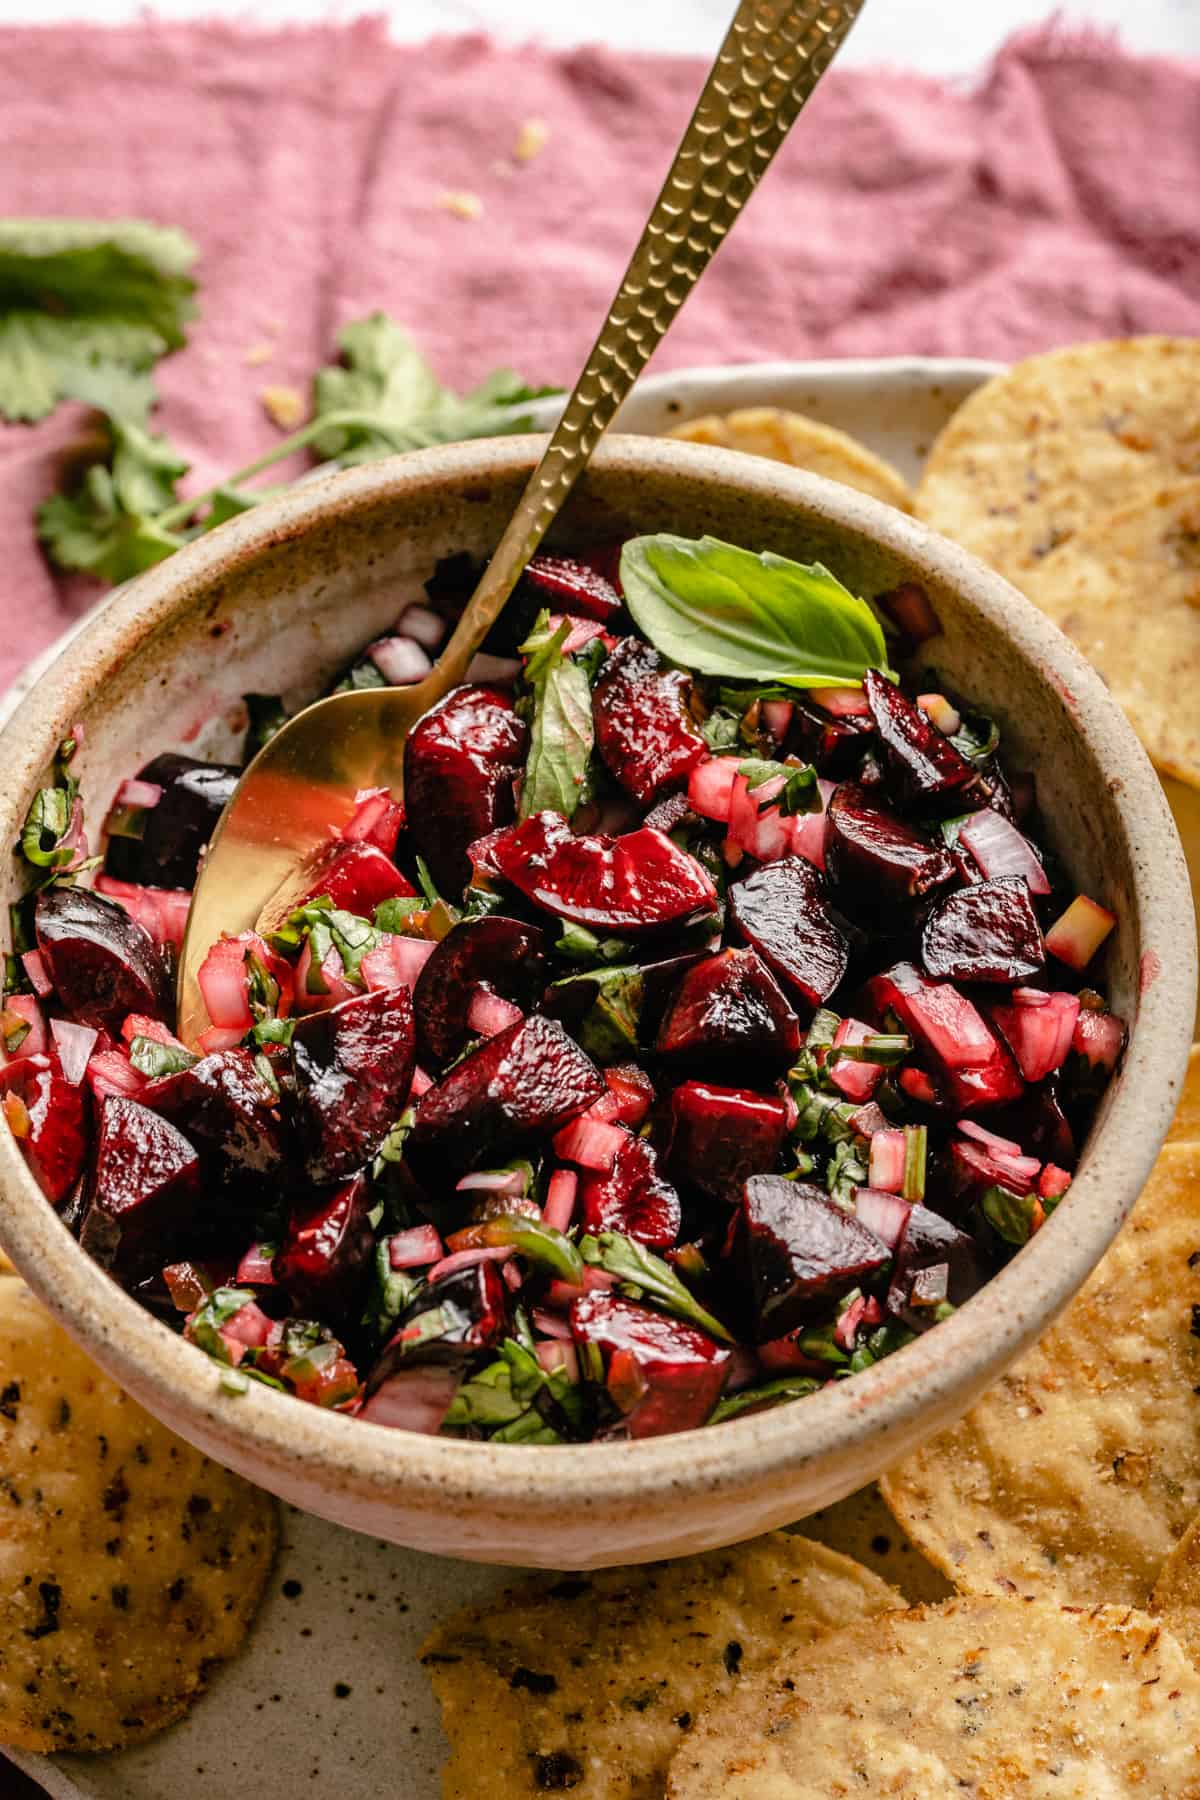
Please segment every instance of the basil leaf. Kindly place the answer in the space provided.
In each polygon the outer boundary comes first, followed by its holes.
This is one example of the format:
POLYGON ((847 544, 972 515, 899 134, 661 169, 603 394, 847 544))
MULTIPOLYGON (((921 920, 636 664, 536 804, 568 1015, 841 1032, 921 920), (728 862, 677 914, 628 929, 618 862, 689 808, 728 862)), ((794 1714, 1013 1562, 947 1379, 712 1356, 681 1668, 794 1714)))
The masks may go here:
POLYGON ((182 1047, 167 1045, 145 1036, 139 1035, 134 1037, 130 1046, 130 1064, 141 1073, 152 1079, 183 1071, 195 1065, 199 1058, 182 1047))
POLYGON ((585 670, 563 654, 562 647, 571 629, 567 620, 551 635, 548 630, 548 614, 542 614, 520 651, 528 657, 524 678, 533 691, 534 703, 530 743, 520 801, 520 819, 551 809, 571 819, 583 794, 594 738, 591 692, 585 670))
POLYGON ((803 565, 768 552, 756 554, 707 537, 697 541, 662 533, 630 540, 622 550, 621 576, 627 607, 641 631, 661 653, 680 665, 699 672, 745 681, 774 682, 793 688, 858 685, 869 667, 886 665, 885 639, 873 611, 819 564, 803 565))
POLYGON ((489 1247, 513 1247, 529 1260, 547 1267, 554 1275, 574 1287, 582 1283, 583 1267, 579 1252, 568 1237, 540 1220, 522 1215, 505 1215, 485 1222, 478 1233, 483 1244, 489 1247))
POLYGON ((751 757, 739 763, 738 773, 746 779, 748 793, 752 795, 759 789, 779 778, 783 779, 783 786, 768 799, 758 800, 757 805, 759 813, 774 805, 784 817, 820 811, 822 805, 815 767, 805 764, 783 763, 751 757))
POLYGON ((639 1019, 645 996, 645 976, 640 966, 601 967, 566 977, 552 984, 554 990, 560 994, 565 1008, 564 1020, 584 1051, 596 1061, 616 1063, 637 1053, 639 1019), (583 998, 586 1009, 578 1013, 572 998, 577 995, 583 998))
POLYGON ((721 1341, 734 1342, 731 1334, 721 1322, 701 1306, 670 1265, 624 1234, 607 1231, 597 1236, 583 1236, 578 1250, 585 1263, 600 1267, 618 1278, 623 1290, 637 1288, 637 1298, 649 1296, 665 1308, 721 1341))
POLYGON ((777 1379, 762 1385, 741 1390, 720 1400, 709 1417, 707 1423, 716 1424, 749 1412, 756 1412, 784 1402, 811 1394, 824 1384, 811 1377, 790 1376, 777 1379))

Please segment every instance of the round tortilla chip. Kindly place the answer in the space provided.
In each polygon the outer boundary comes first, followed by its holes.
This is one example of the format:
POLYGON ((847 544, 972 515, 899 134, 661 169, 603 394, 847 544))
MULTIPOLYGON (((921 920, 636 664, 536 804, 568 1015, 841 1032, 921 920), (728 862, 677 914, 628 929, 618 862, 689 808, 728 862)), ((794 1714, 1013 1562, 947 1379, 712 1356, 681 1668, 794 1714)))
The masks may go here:
POLYGON ((795 1527, 804 1535, 855 1560, 895 1586, 909 1604, 937 1603, 953 1594, 953 1587, 905 1536, 886 1507, 875 1483, 805 1518, 795 1527))
POLYGON ((1021 587, 1040 560, 1097 517, 1150 495, 1181 476, 1200 476, 1200 411, 1194 398, 1200 385, 1200 339, 1149 336, 1084 344, 1027 359, 981 387, 962 404, 935 442, 916 494, 917 517, 965 546, 1021 587))
POLYGON ((441 1706, 453 1753, 443 1772, 443 1800, 478 1800, 485 1768, 487 1800, 506 1800, 569 1788, 581 1800, 647 1800, 664 1792, 666 1767, 693 1715, 775 1661, 782 1650, 802 1645, 824 1632, 902 1604, 895 1590, 849 1559, 794 1534, 775 1533, 741 1545, 676 1561, 547 1580, 501 1594, 489 1605, 462 1613, 434 1634, 421 1651, 441 1706))
POLYGON ((682 440, 732 449, 786 463, 857 489, 905 512, 913 511, 911 488, 899 471, 847 434, 799 414, 770 407, 740 409, 725 415, 705 415, 674 428, 669 435, 682 440))
POLYGON ((1193 1307, 1200 1303, 1200 1143, 1166 1147, 1120 1236, 1061 1318, 958 1424, 935 1437, 882 1478, 881 1490, 894 1515, 923 1553, 964 1592, 1045 1595, 1063 1603, 1088 1604, 1098 1598, 1144 1607, 1165 1559, 1200 1508, 1200 1342, 1193 1332, 1193 1307))
POLYGON ((707 1714, 685 1740, 671 1765, 668 1800, 831 1800, 833 1796, 888 1796, 898 1800, 1050 1800, 1200 1800, 1200 1675, 1162 1624, 1122 1607, 1062 1610, 1049 1604, 975 1597, 859 1623, 790 1656, 707 1714))
POLYGON ((1026 595, 1069 636, 1106 681, 1156 765, 1168 774, 1200 787, 1200 480, 1164 489, 1120 510, 1081 524, 1070 540, 1022 576, 1026 595))
POLYGON ((36 1752, 112 1749, 140 1741, 184 1714, 203 1687, 209 1667, 234 1655, 248 1634, 275 1554, 279 1524, 274 1500, 174 1437, 97 1369, 18 1281, 0 1280, 0 1743, 36 1752))
POLYGON ((1152 1599, 1153 1610, 1162 1617, 1173 1634, 1183 1646, 1196 1666, 1200 1669, 1200 1519, 1196 1519, 1167 1560, 1156 1584, 1152 1599))
POLYGON ((1195 1044, 1191 1050, 1180 1099, 1167 1138, 1167 1143, 1200 1143, 1200 1044, 1195 1044))

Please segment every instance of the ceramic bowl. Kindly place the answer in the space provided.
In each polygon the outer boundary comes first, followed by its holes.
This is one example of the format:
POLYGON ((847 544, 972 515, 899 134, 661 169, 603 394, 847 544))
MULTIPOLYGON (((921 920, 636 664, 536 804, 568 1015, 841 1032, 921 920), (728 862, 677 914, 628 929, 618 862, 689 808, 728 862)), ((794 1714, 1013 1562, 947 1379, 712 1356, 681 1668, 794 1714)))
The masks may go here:
MULTIPOLYGON (((603 445, 561 520, 560 545, 661 528, 824 561, 853 589, 873 594, 912 578, 926 584, 945 629, 927 648, 943 678, 997 714, 1014 764, 1034 769, 1051 839, 1077 883, 1119 915, 1104 968, 1115 1008, 1131 1025, 1128 1052, 1101 1110, 1068 1197, 1041 1232, 980 1294, 942 1325, 875 1368, 805 1399, 712 1429, 638 1442, 558 1447, 501 1446, 419 1436, 331 1415, 258 1386, 237 1397, 222 1393, 214 1364, 137 1306, 87 1258, 40 1194, 8 1132, 0 1132, 2 1239, 27 1281, 98 1362, 180 1435, 294 1504, 353 1528, 420 1549, 489 1562, 577 1568, 697 1551, 791 1521, 859 1487, 968 1405, 1056 1315, 1101 1256, 1144 1181, 1175 1108, 1194 1010, 1195 939, 1184 859, 1160 788, 1122 713, 1066 640, 998 576, 913 521, 846 488, 735 453, 626 436, 603 445)), ((307 699, 365 642, 384 631, 444 553, 485 553, 496 541, 531 467, 537 444, 511 439, 431 450, 304 485, 199 540, 132 584, 95 618, 36 683, 0 738, 0 841, 14 844, 31 794, 44 780, 57 742, 77 719, 86 727, 80 769, 89 819, 101 819, 120 780, 158 751, 176 746, 216 756, 235 754, 247 690, 307 699)), ((13 858, 3 866, 8 899, 20 892, 23 875, 13 858)))

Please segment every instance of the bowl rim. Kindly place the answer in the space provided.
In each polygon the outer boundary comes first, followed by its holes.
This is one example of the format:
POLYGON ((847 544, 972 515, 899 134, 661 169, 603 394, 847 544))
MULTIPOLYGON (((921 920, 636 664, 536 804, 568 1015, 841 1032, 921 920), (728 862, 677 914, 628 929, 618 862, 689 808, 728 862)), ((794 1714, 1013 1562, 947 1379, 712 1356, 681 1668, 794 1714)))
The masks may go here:
MULTIPOLYGON (((43 1197, 10 1133, 0 1132, 0 1238, 31 1287, 89 1352, 184 1436, 235 1438, 261 1472, 282 1471, 378 1501, 390 1494, 407 1503, 528 1505, 533 1494, 554 1508, 646 1501, 702 1485, 715 1495, 740 1485, 749 1469, 763 1482, 894 1434, 997 1372, 1061 1310, 1097 1263, 1146 1179, 1168 1127, 1191 1039, 1196 972, 1195 929, 1186 866, 1164 793, 1138 740, 1104 684, 1057 628, 1001 577, 917 521, 839 484, 731 451, 635 436, 615 436, 599 447, 593 467, 744 491, 778 503, 780 489, 846 532, 866 536, 954 587, 1036 663, 1100 767, 1121 775, 1111 794, 1130 844, 1139 944, 1146 946, 1138 1016, 1118 1085, 1069 1197, 1032 1241, 961 1310, 883 1362, 804 1398, 724 1423, 655 1438, 555 1446, 470 1442, 389 1428, 308 1405, 301 1420, 294 1400, 255 1383, 237 1396, 221 1392, 218 1368, 100 1272, 43 1197)), ((185 614, 195 594, 303 534, 316 519, 337 519, 396 495, 436 494, 450 483, 529 472, 542 439, 519 436, 438 447, 308 481, 186 546, 115 595, 31 687, 0 735, 0 761, 11 842, 17 835, 23 799, 64 727, 130 648, 185 614)))

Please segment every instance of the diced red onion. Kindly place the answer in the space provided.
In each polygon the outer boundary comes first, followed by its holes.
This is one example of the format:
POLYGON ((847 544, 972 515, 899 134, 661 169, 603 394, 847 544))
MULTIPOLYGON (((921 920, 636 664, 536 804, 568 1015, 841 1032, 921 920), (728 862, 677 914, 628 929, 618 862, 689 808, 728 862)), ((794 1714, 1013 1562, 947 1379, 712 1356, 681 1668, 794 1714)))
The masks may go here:
POLYGON ((903 1186, 907 1148, 904 1130, 887 1128, 871 1136, 869 1159, 869 1182, 872 1189, 898 1194, 903 1186))
POLYGON ((516 1292, 523 1286, 524 1276, 521 1265, 515 1258, 504 1262, 500 1265, 501 1275, 510 1291, 516 1292))
POLYGON ((340 834, 345 842, 361 842, 374 844, 390 857, 394 852, 397 838, 404 821, 404 808, 386 788, 359 790, 355 797, 355 811, 340 834))
POLYGON ((1122 1020, 1108 1012, 1081 1009, 1077 1019, 1072 1039, 1072 1048, 1087 1061, 1091 1068, 1103 1067, 1111 1073, 1115 1068, 1125 1041, 1125 1027, 1122 1020))
POLYGON ((431 660, 418 643, 408 636, 392 636, 379 639, 368 646, 367 654, 388 683, 392 685, 409 685, 420 681, 432 668, 431 660))
POLYGON ((812 702, 834 717, 862 717, 870 715, 870 707, 863 689, 859 687, 829 687, 811 689, 808 696, 812 702))
POLYGON ((545 1336, 570 1342, 572 1338, 571 1328, 565 1317, 545 1309, 534 1308, 531 1315, 534 1328, 545 1336))
POLYGON ((238 1047, 245 1033, 237 1027, 226 1027, 210 1026, 198 1035, 197 1042, 202 1052, 207 1055, 229 1050, 238 1047))
POLYGON ((116 807, 127 807, 148 810, 153 809, 161 800, 164 791, 161 785, 134 778, 124 780, 117 791, 114 803, 116 807))
POLYGON ((117 1050, 93 1052, 87 1066, 86 1079, 96 1100, 100 1101, 110 1095, 135 1098, 148 1084, 148 1079, 132 1066, 127 1056, 117 1050))
POLYGON ((4 1009, 22 1020, 30 1027, 19 1046, 7 1053, 12 1060, 20 1060, 30 1056, 45 1054, 49 1046, 49 1040, 45 1017, 39 1002, 34 995, 12 994, 4 1000, 4 1009))
POLYGON ((1043 1199, 1060 1198, 1070 1186, 1072 1177, 1068 1171, 1052 1163, 1047 1163, 1043 1168, 1038 1180, 1038 1195, 1043 1199))
POLYGON ((1085 895, 1078 895, 1045 935, 1045 948, 1076 972, 1082 972, 1116 924, 1116 916, 1085 895))
POLYGON ((578 1179, 573 1171, 559 1169, 550 1176, 543 1212, 544 1222, 552 1228, 564 1233, 568 1230, 572 1221, 576 1204, 578 1179))
POLYGON ((21 961, 26 974, 38 997, 43 999, 54 992, 54 985, 45 966, 40 950, 34 949, 22 954, 21 961))
POLYGON ((520 658, 496 656, 485 652, 478 652, 468 667, 466 680, 488 685, 505 685, 514 682, 521 673, 522 663, 520 658))
POLYGON ((483 1037, 489 1038, 520 1022, 524 1015, 520 1008, 481 986, 473 995, 468 1008, 467 1021, 469 1029, 483 1037))
POLYGON ((247 994, 246 945, 235 939, 220 939, 212 946, 197 972, 197 980, 211 1023, 218 1028, 238 1029, 239 1036, 249 1030, 253 1023, 247 994))
POLYGON ((868 1187, 858 1187, 855 1191, 855 1211, 858 1221, 875 1234, 890 1249, 894 1249, 899 1241, 911 1211, 911 1205, 895 1194, 868 1187))
POLYGON ((984 808, 971 814, 958 832, 958 843, 966 847, 985 878, 1013 875, 1024 878, 1031 894, 1038 896, 1049 894, 1051 889, 1044 867, 1029 842, 1010 820, 992 808, 984 808))
POLYGON ((456 1191, 486 1193, 506 1197, 516 1197, 524 1193, 525 1177, 521 1170, 490 1170, 473 1172, 460 1179, 456 1185, 456 1191))
POLYGON ((570 1123, 556 1134, 553 1141, 556 1155, 562 1158, 598 1172, 606 1172, 612 1169, 619 1151, 628 1140, 629 1134, 622 1128, 597 1119, 585 1116, 570 1123))
POLYGON ((260 1347, 266 1343, 271 1334, 273 1322, 262 1310, 255 1301, 249 1301, 227 1320, 222 1328, 222 1335, 248 1347, 260 1347))
POLYGON ((486 1262, 504 1263, 516 1253, 511 1246, 498 1246, 459 1251, 447 1256, 428 1270, 427 1279, 431 1284, 462 1269, 486 1262))
POLYGON ((1013 991, 1011 1006, 998 1005, 993 1010, 993 1020, 1011 1048, 1023 1077, 1030 1082, 1037 1082, 1061 1067, 1070 1051, 1080 1009, 1078 996, 1062 992, 1049 994, 1036 990, 1018 989, 1013 991), (1036 1001, 1028 997, 1037 994, 1036 1001))
POLYGON ((614 1287, 619 1279, 607 1271, 590 1266, 584 1268, 582 1280, 579 1284, 568 1283, 558 1278, 552 1279, 547 1288, 547 1301, 554 1306, 568 1306, 587 1292, 614 1287))
POLYGON ((436 948, 436 943, 428 939, 396 935, 392 942, 392 955, 395 967, 403 985, 413 988, 425 964, 436 948))
MULTIPOLYGON (((884 1074, 884 1066, 878 1063, 831 1058, 829 1064, 829 1079, 847 1099, 858 1105, 870 1100, 884 1074)), ((872 1027, 855 1018, 843 1018, 834 1035, 833 1046, 835 1050, 844 1044, 859 1047, 877 1034, 872 1027)))
POLYGON ((401 1370, 387 1379, 360 1409, 358 1417, 387 1428, 404 1429, 429 1435, 437 1434, 461 1382, 461 1372, 445 1365, 430 1364, 401 1370))
POLYGON ((985 1186, 999 1184, 1018 1194, 1029 1193, 1034 1186, 1042 1165, 1034 1158, 991 1149, 960 1139, 951 1144, 951 1153, 958 1168, 966 1175, 968 1182, 974 1181, 985 1186))
POLYGON ((689 774, 688 787, 688 800, 690 808, 702 817, 718 821, 728 821, 732 807, 734 785, 738 778, 739 757, 710 757, 695 765, 689 774))
POLYGON ((937 730, 946 736, 951 736, 960 730, 962 722, 960 714, 944 694, 936 692, 917 695, 917 705, 931 721, 937 730))
POLYGON ((860 1293, 850 1303, 839 1316, 834 1329, 835 1340, 848 1354, 854 1351, 856 1333, 867 1308, 867 1298, 860 1293))
POLYGON ((444 1247, 437 1231, 431 1224, 425 1224, 395 1233, 388 1241, 390 1266, 395 1270, 435 1264, 445 1256, 444 1247))
POLYGON ((577 1352, 573 1343, 551 1341, 538 1344, 535 1349, 535 1354, 542 1369, 549 1374, 563 1369, 570 1381, 577 1382, 580 1376, 577 1352))
POLYGON ((1013 1156, 1021 1156, 1023 1152, 1020 1143, 992 1133, 971 1119, 959 1119, 956 1127, 959 1132, 981 1144, 993 1152, 1013 1156))
POLYGON ((397 621, 395 629, 397 634, 411 639, 427 650, 437 650, 446 635, 446 625, 439 615, 421 604, 409 605, 397 621))
POLYGON ((410 1099, 417 1099, 430 1088, 434 1085, 433 1078, 425 1071, 420 1066, 414 1068, 410 1092, 410 1099))
POLYGON ((98 875, 95 884, 96 891, 108 898, 118 901, 157 942, 181 948, 192 896, 187 890, 164 889, 119 881, 103 873, 98 875))
POLYGON ((596 621, 567 614, 550 614, 548 625, 551 634, 556 634, 564 622, 569 622, 570 629, 562 645, 562 654, 569 655, 577 652, 598 637, 607 637, 602 624, 596 621))
POLYGON ((237 1285, 247 1285, 266 1286, 275 1285, 272 1256, 268 1254, 262 1243, 256 1242, 251 1245, 243 1255, 236 1270, 235 1281, 237 1285))
POLYGON ((69 1085, 78 1086, 83 1080, 99 1035, 96 1029, 66 1019, 51 1019, 50 1028, 63 1076, 69 1085))

